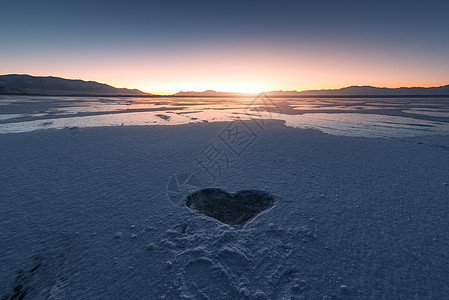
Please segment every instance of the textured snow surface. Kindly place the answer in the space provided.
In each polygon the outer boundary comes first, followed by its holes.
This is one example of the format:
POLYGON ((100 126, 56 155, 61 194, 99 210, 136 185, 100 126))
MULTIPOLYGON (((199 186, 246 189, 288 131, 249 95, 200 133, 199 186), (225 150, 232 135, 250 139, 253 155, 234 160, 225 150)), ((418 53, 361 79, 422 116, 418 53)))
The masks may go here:
POLYGON ((229 123, 215 123, 169 126, 107 127, 37 131, 26 133, 0 135, 0 299, 51 299, 445 299, 449 293, 449 156, 447 135, 404 140, 334 136, 315 131, 288 127, 273 121, 257 134, 257 139, 238 155, 230 151, 228 165, 213 177, 198 166, 198 158, 229 123), (197 180, 189 188, 219 188, 231 194, 245 189, 265 191, 275 198, 274 206, 260 214, 243 227, 229 226, 189 209, 167 189, 178 174, 195 174, 197 180))

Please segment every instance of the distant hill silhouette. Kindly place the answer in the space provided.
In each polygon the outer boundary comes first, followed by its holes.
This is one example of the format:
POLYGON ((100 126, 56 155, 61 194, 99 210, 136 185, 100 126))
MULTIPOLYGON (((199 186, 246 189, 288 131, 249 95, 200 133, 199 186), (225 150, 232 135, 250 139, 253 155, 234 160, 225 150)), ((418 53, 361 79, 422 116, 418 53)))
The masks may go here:
POLYGON ((434 96, 438 95, 441 96, 445 95, 449 95, 449 85, 444 85, 446 86, 424 88, 422 87, 412 87, 390 88, 383 88, 368 86, 352 86, 339 89, 319 90, 310 90, 299 92, 298 91, 298 95, 303 96, 313 95, 328 96, 396 96, 408 96, 412 95, 417 96, 434 96))
MULTIPOLYGON (((91 81, 75 80, 56 77, 39 77, 27 75, 0 75, 0 94, 17 95, 33 95, 98 96, 156 96, 136 89, 116 88, 109 85, 91 81)), ((271 91, 265 93, 269 96, 276 97, 286 96, 290 97, 333 96, 339 97, 352 96, 449 96, 449 85, 425 88, 419 87, 383 88, 368 86, 352 86, 339 89, 316 90, 296 91, 271 91)), ((182 91, 170 96, 189 97, 227 97, 250 96, 255 94, 228 92, 219 92, 212 90, 207 90, 202 92, 190 91, 182 91)))
MULTIPOLYGON (((269 96, 275 97, 288 96, 290 97, 299 96, 449 96, 449 85, 438 87, 431 87, 427 88, 419 87, 384 88, 368 86, 352 86, 339 89, 315 90, 297 91, 293 90, 287 91, 281 91, 283 90, 264 92, 269 96)), ((217 92, 212 90, 208 90, 203 92, 196 92, 192 91, 186 92, 180 92, 173 95, 174 96, 189 96, 193 97, 198 96, 209 97, 246 96, 250 94, 225 92, 217 92)))
POLYGON ((202 92, 190 91, 180 91, 172 96, 189 97, 199 96, 206 97, 221 97, 238 96, 253 95, 251 94, 246 93, 226 92, 219 92, 212 90, 207 90, 202 92))
POLYGON ((92 81, 74 80, 55 77, 38 77, 27 75, 18 75, 13 74, 9 75, 0 75, 0 94, 19 95, 64 95, 89 96, 93 95, 110 96, 122 96, 127 95, 131 96, 138 95, 151 95, 136 89, 117 88, 104 84, 92 81))

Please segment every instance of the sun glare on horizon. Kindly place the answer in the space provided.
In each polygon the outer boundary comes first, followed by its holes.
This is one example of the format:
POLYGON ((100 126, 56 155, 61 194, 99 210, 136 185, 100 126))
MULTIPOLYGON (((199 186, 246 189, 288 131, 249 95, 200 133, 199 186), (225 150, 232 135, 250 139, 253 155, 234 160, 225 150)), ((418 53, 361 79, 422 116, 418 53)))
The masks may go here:
POLYGON ((143 91, 156 94, 167 95, 174 94, 178 92, 202 92, 206 91, 211 90, 218 92, 244 93, 251 94, 257 94, 269 90, 261 84, 253 82, 239 82, 217 83, 184 83, 180 82, 178 83, 173 83, 155 87, 153 86, 147 86, 144 88, 142 88, 143 91))

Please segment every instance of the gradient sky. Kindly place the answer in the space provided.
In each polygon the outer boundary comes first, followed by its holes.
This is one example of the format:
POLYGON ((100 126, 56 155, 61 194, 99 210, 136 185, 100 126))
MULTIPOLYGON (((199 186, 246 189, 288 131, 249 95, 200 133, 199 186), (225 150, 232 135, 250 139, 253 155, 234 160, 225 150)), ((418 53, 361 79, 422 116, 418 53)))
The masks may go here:
POLYGON ((138 88, 147 92, 164 94, 185 90, 206 90, 254 92, 276 90, 338 88, 350 85, 369 85, 393 87, 406 86, 437 86, 449 83, 449 1, 260 1, 172 1, 168 0, 148 1, 139 0, 123 1, 70 1, 2 0, 0 4, 0 74, 15 74, 48 75, 104 82, 119 87, 138 88))

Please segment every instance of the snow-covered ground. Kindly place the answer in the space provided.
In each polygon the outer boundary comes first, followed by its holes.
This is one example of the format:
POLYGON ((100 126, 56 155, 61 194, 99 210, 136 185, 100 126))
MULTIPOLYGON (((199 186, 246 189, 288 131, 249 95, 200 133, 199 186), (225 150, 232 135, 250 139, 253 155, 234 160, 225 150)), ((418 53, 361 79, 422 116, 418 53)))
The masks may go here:
MULTIPOLYGON (((212 122, 219 115, 214 111, 202 122, 174 126, 124 126, 115 127, 75 126, 72 123, 59 130, 6 130, 25 122, 49 122, 66 119, 57 113, 47 118, 54 106, 40 100, 31 111, 22 111, 15 98, 0 107, 0 114, 22 114, 22 117, 0 118, 0 299, 445 299, 449 295, 449 122, 445 112, 448 100, 373 103, 368 114, 354 106, 303 104, 302 111, 328 123, 301 122, 292 126, 288 119, 305 115, 266 110, 274 120, 241 118, 212 122), (243 226, 226 225, 188 208, 183 204, 189 192, 215 187, 232 194, 243 190, 261 190, 273 196, 274 204, 243 226)), ((119 112, 161 114, 172 118, 155 117, 164 124, 182 115, 171 109, 183 103, 169 103, 171 108, 159 111, 119 112)), ((186 105, 177 112, 204 114, 206 109, 186 105)), ((73 111, 66 118, 106 116, 104 113, 74 116, 73 111)), ((288 102, 288 109, 298 110, 298 103, 288 102)))

